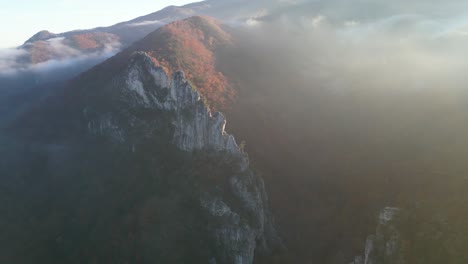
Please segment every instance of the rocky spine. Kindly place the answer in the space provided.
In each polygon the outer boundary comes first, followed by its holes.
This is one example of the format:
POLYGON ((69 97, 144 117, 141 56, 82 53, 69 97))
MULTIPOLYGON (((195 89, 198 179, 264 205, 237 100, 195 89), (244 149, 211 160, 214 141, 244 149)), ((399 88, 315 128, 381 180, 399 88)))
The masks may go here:
POLYGON ((400 209, 390 207, 386 207, 379 213, 378 224, 375 235, 368 236, 365 247, 363 256, 357 256, 354 261, 349 264, 402 264, 406 263, 401 249, 401 236, 397 226, 398 222, 398 217, 400 213, 400 209))
POLYGON ((151 130, 157 129, 158 123, 153 120, 142 119, 132 113, 142 110, 150 110, 170 116, 170 121, 172 125, 171 140, 176 147, 185 152, 208 151, 232 157, 238 165, 237 172, 229 178, 229 189, 239 206, 234 207, 221 196, 212 192, 202 193, 199 198, 200 206, 213 218, 212 233, 216 247, 215 254, 209 263, 225 263, 246 264, 253 263, 255 253, 268 253, 272 246, 281 244, 272 223, 272 217, 268 209, 266 192, 262 179, 249 169, 248 156, 237 144, 233 136, 225 131, 226 119, 220 112, 212 113, 200 95, 185 78, 183 72, 175 72, 170 81, 163 68, 156 66, 150 56, 143 52, 135 52, 130 58, 130 63, 121 76, 116 78, 109 89, 118 89, 115 99, 119 106, 118 115, 115 110, 99 111, 87 106, 83 111, 87 124, 88 131, 92 134, 110 138, 117 143, 129 145, 132 152, 138 151, 135 146, 142 137, 131 137, 135 130, 146 130, 147 137, 151 137, 151 130))

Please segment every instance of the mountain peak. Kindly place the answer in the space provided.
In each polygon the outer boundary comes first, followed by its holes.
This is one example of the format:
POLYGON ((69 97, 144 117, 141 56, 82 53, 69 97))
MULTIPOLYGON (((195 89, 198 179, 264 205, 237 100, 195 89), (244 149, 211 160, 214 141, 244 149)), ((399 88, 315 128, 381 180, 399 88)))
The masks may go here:
POLYGON ((202 96, 206 98, 210 106, 217 110, 225 110, 235 97, 235 93, 225 77, 221 72, 216 69, 216 60, 215 53, 218 48, 232 45, 231 36, 224 30, 222 24, 210 17, 195 16, 182 20, 173 22, 162 27, 153 32, 143 39, 134 44, 129 50, 130 52, 143 51, 153 58, 156 65, 161 66, 169 75, 180 70, 184 71, 188 80, 198 89, 202 96))
MULTIPOLYGON (((118 91, 121 95, 123 105, 129 108, 140 109, 155 109, 159 111, 170 111, 175 113, 174 130, 173 141, 179 148, 186 151, 190 151, 202 149, 213 149, 219 151, 225 151, 241 158, 244 170, 248 167, 248 162, 247 158, 237 145, 233 136, 225 133, 226 118, 219 112, 214 113, 206 106, 197 90, 185 79, 185 75, 183 71, 175 71, 169 81, 169 77, 162 67, 156 65, 153 58, 144 52, 134 52, 130 58, 130 62, 127 68, 119 75, 121 79, 113 82, 125 84, 118 91)), ((130 126, 120 124, 116 127, 128 127, 130 126)), ((123 131, 119 135, 131 134, 123 131)), ((97 126, 102 128, 102 123, 97 126)), ((118 92, 113 89, 112 93, 118 92)), ((134 123, 137 119, 132 119, 134 123)))
POLYGON ((32 43, 38 41, 42 41, 50 39, 59 36, 56 34, 46 30, 43 30, 37 33, 27 40, 24 44, 32 43))

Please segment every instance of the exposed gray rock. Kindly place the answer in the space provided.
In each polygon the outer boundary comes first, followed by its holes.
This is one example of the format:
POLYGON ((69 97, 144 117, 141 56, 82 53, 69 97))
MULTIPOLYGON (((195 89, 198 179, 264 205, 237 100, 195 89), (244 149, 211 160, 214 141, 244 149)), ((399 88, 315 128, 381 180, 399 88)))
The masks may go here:
POLYGON ((397 226, 400 209, 389 207, 385 207, 380 213, 378 218, 379 222, 376 231, 376 235, 371 235, 367 238, 363 257, 361 256, 356 257, 354 261, 350 264, 404 264, 405 262, 401 246, 401 236, 397 226))
MULTIPOLYGON (((238 146, 233 136, 225 132, 226 118, 219 112, 213 113, 205 104, 200 95, 185 78, 184 73, 180 71, 175 73, 170 82, 164 69, 155 65, 151 58, 145 52, 138 52, 132 55, 131 62, 124 75, 115 80, 114 85, 120 89, 121 101, 131 110, 147 109, 171 112, 175 114, 172 121, 174 126, 173 142, 182 150, 189 151, 208 149, 228 153, 241 159, 243 169, 248 169, 248 157, 238 146)), ((114 124, 110 117, 101 114, 98 120, 91 120, 89 126, 89 131, 95 134, 113 134, 115 138, 122 139, 121 135, 126 131, 118 131, 118 127, 134 127, 135 123, 121 124, 114 124)))
POLYGON ((380 212, 379 217, 379 221, 381 225, 383 225, 391 223, 395 218, 398 214, 400 210, 399 208, 387 207, 380 212))
POLYGON ((173 144, 183 151, 191 153, 198 151, 206 151, 228 156, 238 165, 235 173, 228 178, 230 198, 226 200, 223 194, 211 191, 201 194, 200 205, 210 216, 212 220, 207 224, 213 232, 212 236, 216 247, 214 256, 209 263, 225 263, 246 264, 253 263, 255 251, 268 252, 271 243, 281 244, 272 223, 272 218, 267 206, 267 198, 263 181, 249 169, 248 156, 238 146, 233 136, 225 132, 226 119, 220 112, 212 113, 199 94, 185 78, 183 72, 175 72, 170 81, 162 67, 157 67, 147 53, 137 52, 132 55, 129 65, 119 77, 115 79, 109 87, 115 98, 114 107, 101 109, 97 106, 86 107, 83 111, 87 124, 88 132, 111 139, 116 143, 129 145, 129 152, 135 152, 139 141, 152 136, 152 131, 163 129, 157 119, 140 118, 136 113, 141 112, 161 113, 160 116, 169 116, 168 123, 173 126, 170 135, 173 144), (133 137, 136 132, 145 136, 133 137))
POLYGON ((353 262, 349 263, 352 264, 363 264, 364 262, 362 256, 356 256, 353 262))

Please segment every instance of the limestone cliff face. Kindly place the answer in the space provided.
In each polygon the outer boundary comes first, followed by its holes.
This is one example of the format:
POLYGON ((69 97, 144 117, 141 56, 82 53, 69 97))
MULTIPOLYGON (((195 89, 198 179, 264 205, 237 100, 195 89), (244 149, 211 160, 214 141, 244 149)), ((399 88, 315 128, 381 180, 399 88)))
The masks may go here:
POLYGON ((349 264, 402 264, 406 263, 401 249, 401 236, 397 226, 397 223, 400 210, 399 208, 386 207, 380 212, 378 225, 375 234, 368 237, 365 246, 364 255, 356 257, 354 261, 349 264))
POLYGON ((206 224, 210 227, 215 248, 209 263, 229 263, 242 264, 253 263, 255 253, 267 253, 273 244, 280 244, 272 223, 272 218, 267 205, 267 197, 262 179, 249 170, 248 156, 238 146, 233 136, 225 132, 226 118, 220 113, 212 113, 199 94, 185 78, 183 72, 176 72, 170 80, 162 68, 155 65, 151 57, 141 51, 131 55, 128 67, 105 88, 113 92, 106 107, 92 103, 85 106, 82 111, 89 133, 96 136, 102 136, 110 139, 117 144, 128 146, 129 152, 138 152, 138 146, 152 137, 155 131, 166 130, 170 140, 179 150, 196 155, 200 152, 207 152, 229 157, 236 168, 227 179, 229 195, 221 194, 213 189, 206 190, 199 195, 199 204, 211 220, 206 224))
MULTIPOLYGON (((173 141, 181 150, 190 151, 208 149, 219 151, 225 151, 247 161, 247 157, 239 148, 233 136, 225 132, 226 119, 220 112, 212 113, 205 104, 200 95, 185 78, 184 73, 180 71, 175 73, 170 81, 163 68, 155 66, 150 56, 142 52, 137 52, 132 55, 130 63, 124 74, 114 81, 115 86, 120 94, 119 103, 125 106, 127 110, 138 110, 145 109, 169 112, 173 114, 172 122, 174 126, 173 141)), ((110 133, 117 139, 125 142, 128 132, 123 127, 132 128, 138 120, 132 118, 125 126, 117 125, 123 129, 118 129, 106 115, 101 115, 99 120, 90 120, 89 130, 94 133, 110 133)))

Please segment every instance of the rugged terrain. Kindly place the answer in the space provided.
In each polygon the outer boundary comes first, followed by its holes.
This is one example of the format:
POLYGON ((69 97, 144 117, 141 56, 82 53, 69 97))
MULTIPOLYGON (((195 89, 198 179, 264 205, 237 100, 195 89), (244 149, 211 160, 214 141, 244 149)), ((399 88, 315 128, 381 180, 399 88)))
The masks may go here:
POLYGON ((187 81, 183 72, 174 70, 169 72, 147 53, 129 49, 76 78, 63 87, 53 90, 50 96, 17 119, 2 138, 3 161, 0 168, 2 177, 2 210, 6 212, 1 219, 2 229, 7 231, 0 242, 3 249, 0 258, 3 262, 24 263, 155 263, 247 263, 273 257, 283 246, 276 232, 263 181, 250 167, 248 156, 237 144, 233 136, 225 132, 226 119, 220 112, 212 113, 196 88, 187 81))
MULTIPOLYGON (((48 264, 68 262, 72 258, 101 263, 116 250, 122 253, 107 262, 160 259, 171 262, 204 261, 215 255, 216 263, 229 263, 234 259, 250 263, 253 255, 270 255, 278 240, 271 226, 271 218, 263 188, 268 192, 280 234, 287 248, 286 259, 274 258, 281 263, 394 263, 466 263, 467 227, 466 166, 466 93, 432 89, 398 93, 387 87, 357 88, 362 80, 355 78, 342 91, 318 87, 306 77, 314 73, 299 67, 290 67, 289 61, 303 61, 287 44, 293 41, 280 35, 272 42, 264 42, 206 17, 194 17, 166 25, 146 36, 117 55, 70 82, 65 89, 54 89, 53 96, 23 115, 9 131, 18 141, 4 139, 2 168, 5 178, 2 195, 4 209, 9 212, 2 221, 10 232, 1 242, 10 252, 5 261, 11 261, 28 247, 24 258, 49 258, 48 264), (230 121, 227 130, 243 143, 238 145, 224 130, 225 116, 230 121), (100 247, 96 245, 111 238, 114 243, 100 247), (205 105, 224 113, 211 113, 205 105), (25 243, 33 233, 37 240, 25 243), (194 247, 193 241, 200 238, 204 240, 194 247), (212 223, 207 230, 201 220, 212 223), (251 155, 248 160, 243 148, 251 155), (266 183, 264 188, 259 172, 266 183)), ((156 13, 131 22, 147 25, 147 32, 159 26, 156 13)), ((42 32, 32 42, 53 40, 63 36, 42 32)), ((103 30, 125 40, 122 34, 103 30)), ((195 13, 183 8, 183 16, 195 13)), ((235 5, 234 1, 219 1, 225 4, 235 5)), ((126 27, 125 22, 114 28, 126 27)))

